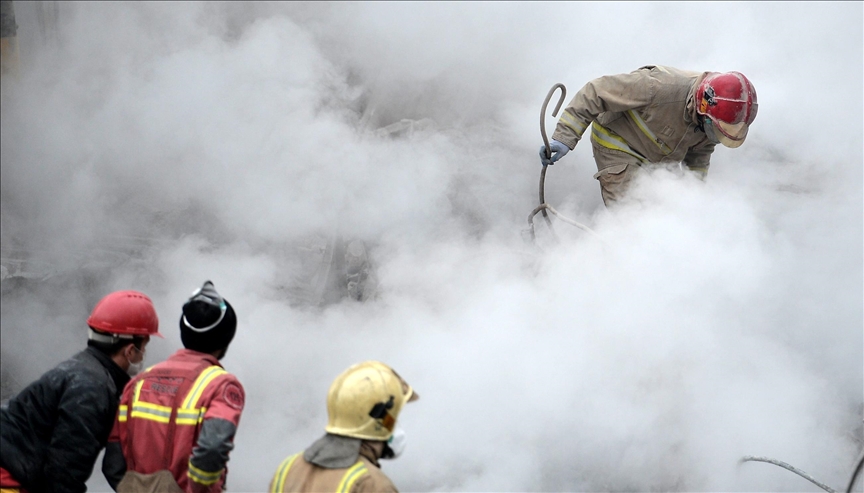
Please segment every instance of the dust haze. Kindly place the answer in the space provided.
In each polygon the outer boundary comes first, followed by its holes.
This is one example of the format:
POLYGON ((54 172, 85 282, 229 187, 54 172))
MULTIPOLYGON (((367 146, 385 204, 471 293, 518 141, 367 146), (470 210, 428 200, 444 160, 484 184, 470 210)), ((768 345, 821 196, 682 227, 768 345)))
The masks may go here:
MULTIPOLYGON (((410 442, 403 457, 381 465, 401 491, 811 491, 816 487, 774 465, 736 462, 744 455, 768 456, 793 464, 838 489, 845 486, 862 443, 864 350, 862 300, 862 92, 862 3, 150 3, 59 3, 55 32, 43 33, 34 3, 16 2, 21 62, 17 78, 2 80, 2 253, 40 276, 3 279, 1 344, 4 399, 85 345, 85 318, 99 297, 114 289, 140 289, 154 299, 165 338, 148 345, 148 363, 159 362, 181 347, 177 325, 181 304, 207 278, 237 310, 239 331, 222 363, 244 383, 248 399, 228 468, 229 491, 265 491, 279 461, 320 437, 326 422, 325 394, 332 379, 352 363, 374 358, 392 365, 422 396, 399 416, 410 442), (546 199, 562 213, 589 226, 601 239, 556 221, 557 241, 541 221, 536 246, 524 239, 528 213, 538 204, 539 107, 552 84, 565 83, 569 99, 588 80, 650 64, 745 73, 758 90, 760 110, 746 143, 737 150, 718 147, 706 182, 661 169, 633 189, 633 200, 611 213, 602 206, 590 146, 585 141, 547 173, 546 199), (292 252, 309 237, 355 239, 365 243, 377 278, 376 295, 362 302, 347 298, 319 304, 297 303, 285 286, 304 266, 292 252)), ((97 465, 89 488, 109 491, 97 465)))

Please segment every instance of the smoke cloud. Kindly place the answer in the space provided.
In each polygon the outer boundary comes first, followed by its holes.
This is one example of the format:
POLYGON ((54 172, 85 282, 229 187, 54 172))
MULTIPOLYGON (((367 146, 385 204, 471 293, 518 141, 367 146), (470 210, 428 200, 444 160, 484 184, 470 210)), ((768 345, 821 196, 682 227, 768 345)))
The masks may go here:
MULTIPOLYGON (((148 361, 155 364, 181 347, 176 325, 183 301, 208 278, 238 312, 239 328, 223 364, 243 382, 248 398, 229 466, 230 491, 264 491, 281 459, 305 448, 324 432, 327 388, 334 377, 353 363, 375 358, 393 366, 422 396, 398 418, 410 441, 405 455, 382 466, 401 491, 802 491, 811 484, 767 463, 736 463, 744 455, 765 455, 793 464, 837 489, 844 487, 864 440, 864 336, 862 148, 862 5, 858 3, 632 3, 60 3, 54 36, 40 35, 35 4, 16 2, 21 60, 19 74, 2 82, 2 257, 43 279, 4 278, 2 316, 3 398, 7 397, 85 345, 84 319, 97 300, 112 289, 139 289, 154 298, 165 337, 148 345, 148 361), (650 64, 745 73, 758 89, 760 110, 746 144, 735 150, 718 147, 706 182, 668 170, 654 171, 633 190, 633 200, 611 212, 602 206, 590 146, 584 142, 547 173, 546 197, 560 212, 589 226, 599 238, 557 221, 557 241, 539 218, 537 247, 523 239, 527 215, 538 202, 538 110, 551 84, 566 83, 569 99, 588 80, 650 64), (307 266, 297 247, 316 237, 356 239, 366 244, 378 282, 375 298, 299 304, 286 286, 307 266)), ((110 490, 96 467, 90 490, 110 490)))

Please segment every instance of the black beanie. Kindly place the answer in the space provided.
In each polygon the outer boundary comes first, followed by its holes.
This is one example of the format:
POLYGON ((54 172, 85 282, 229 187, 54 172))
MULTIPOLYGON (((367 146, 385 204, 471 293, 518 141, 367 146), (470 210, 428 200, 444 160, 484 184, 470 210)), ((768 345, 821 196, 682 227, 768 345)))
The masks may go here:
POLYGON ((211 281, 206 281, 202 287, 194 293, 190 299, 183 305, 180 321, 181 340, 185 348, 199 352, 208 353, 227 348, 234 336, 236 329, 236 316, 232 306, 217 293, 211 281))

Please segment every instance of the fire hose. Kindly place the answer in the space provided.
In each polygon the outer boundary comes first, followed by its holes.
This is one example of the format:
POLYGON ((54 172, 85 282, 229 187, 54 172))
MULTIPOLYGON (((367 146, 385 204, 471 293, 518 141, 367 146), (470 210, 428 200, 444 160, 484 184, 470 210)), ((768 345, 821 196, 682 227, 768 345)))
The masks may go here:
MULTIPOLYGON (((786 463, 781 461, 765 457, 749 456, 745 456, 738 462, 743 464, 744 462, 755 461, 768 463, 776 465, 792 472, 796 474, 829 493, 840 493, 840 492, 818 481, 809 474, 786 463)), ((845 490, 846 493, 851 493, 858 477, 864 467, 864 452, 863 450, 856 462, 856 466, 845 490)))
MULTIPOLYGON (((539 186, 539 195, 540 205, 533 209, 528 218, 530 237, 533 243, 536 239, 534 225, 534 216, 541 212, 553 236, 557 237, 547 212, 550 212, 563 221, 587 232, 591 234, 602 241, 602 238, 585 225, 566 217, 561 214, 553 207, 546 202, 545 197, 545 182, 548 166, 544 165, 541 171, 539 186)), ((541 109, 540 120, 540 129, 545 147, 545 153, 547 158, 551 158, 551 151, 545 127, 545 120, 547 107, 556 89, 561 88, 561 94, 558 102, 552 114, 553 117, 557 116, 566 96, 566 89, 564 85, 560 83, 555 83, 547 94, 541 109)))

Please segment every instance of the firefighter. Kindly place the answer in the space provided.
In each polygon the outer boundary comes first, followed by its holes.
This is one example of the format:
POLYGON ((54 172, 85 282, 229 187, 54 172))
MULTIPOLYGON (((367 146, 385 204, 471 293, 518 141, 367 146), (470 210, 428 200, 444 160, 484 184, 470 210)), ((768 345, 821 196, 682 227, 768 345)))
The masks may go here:
POLYGON ((224 487, 229 452, 233 449, 233 441, 244 405, 244 389, 236 377, 224 370, 219 360, 224 357, 235 334, 237 321, 234 309, 216 290, 212 282, 206 281, 183 306, 179 322, 181 338, 184 348, 135 377, 126 385, 103 463, 103 472, 110 485, 118 492, 220 492, 224 487))
POLYGON ((303 452, 289 456, 280 464, 270 483, 270 493, 335 491, 348 493, 373 492, 397 492, 395 486, 380 469, 379 460, 398 457, 404 449, 405 435, 401 429, 395 427, 398 416, 404 405, 419 398, 412 388, 390 367, 377 361, 368 361, 350 367, 335 379, 329 390, 327 400, 328 424, 325 428, 326 434, 303 452))
POLYGON ((738 148, 744 141, 758 110, 756 91, 750 81, 741 73, 691 72, 663 66, 646 66, 627 74, 604 76, 588 82, 573 98, 562 114, 550 143, 551 156, 547 158, 545 145, 540 148, 541 163, 545 166, 553 164, 574 148, 590 125, 592 149, 598 172, 593 176, 599 181, 603 200, 607 207, 622 199, 631 181, 645 168, 662 163, 681 163, 703 180, 707 174, 714 147, 719 143, 731 148, 738 148))
POLYGON ((119 291, 107 295, 95 306, 87 321, 89 328, 88 347, 43 375, 10 400, 0 413, 0 487, 14 491, 45 492, 83 492, 98 456, 108 439, 116 414, 121 393, 130 376, 141 369, 150 336, 159 336, 157 314, 149 297, 137 291, 119 291))

